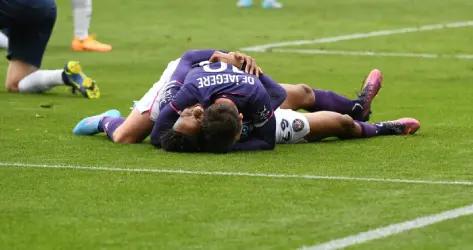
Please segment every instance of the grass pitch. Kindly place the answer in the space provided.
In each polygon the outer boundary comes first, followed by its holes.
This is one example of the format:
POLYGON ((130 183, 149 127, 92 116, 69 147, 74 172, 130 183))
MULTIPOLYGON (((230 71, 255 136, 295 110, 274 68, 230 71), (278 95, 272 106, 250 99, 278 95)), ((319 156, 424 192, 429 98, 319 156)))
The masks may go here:
MULTIPOLYGON (((414 137, 382 137, 365 140, 332 141, 297 145, 280 145, 272 152, 243 152, 224 155, 168 153, 155 149, 147 142, 137 145, 118 145, 110 143, 105 136, 82 137, 72 136, 71 129, 82 118, 114 107, 127 114, 133 100, 139 99, 158 78, 169 60, 179 57, 185 50, 195 48, 222 48, 232 50, 262 44, 311 39, 432 24, 473 20, 471 13, 473 2, 466 0, 441 1, 373 0, 347 1, 283 1, 286 6, 282 10, 238 9, 234 1, 198 0, 127 1, 95 0, 91 30, 99 35, 99 39, 114 45, 113 52, 105 54, 71 52, 68 47, 73 33, 70 1, 58 1, 58 20, 44 59, 43 68, 60 68, 69 59, 80 60, 86 73, 96 78, 103 94, 99 100, 88 100, 70 94, 66 88, 57 88, 43 95, 17 95, 0 91, 0 237, 0 249, 247 249, 292 249, 309 246, 395 223, 471 204, 473 200, 472 186, 419 184, 238 176, 226 176, 138 172, 124 172, 12 167, 16 164, 62 165, 111 168, 237 172, 269 174, 314 175, 424 180, 473 181, 473 142, 471 134, 473 119, 473 60, 446 58, 431 59, 375 56, 316 55, 268 52, 252 54, 267 73, 280 82, 304 82, 316 87, 333 90, 352 97, 359 88, 364 77, 372 68, 380 68, 385 76, 384 85, 374 102, 372 120, 378 121, 410 116, 420 120, 423 126, 414 137)), ((289 48, 406 53, 425 53, 446 55, 473 54, 473 29, 469 27, 376 37, 325 44, 294 46, 289 48)), ((469 249, 473 244, 473 216, 468 216, 357 245, 353 249, 469 249)), ((7 64, 5 60, 0 64, 0 81, 4 80, 7 64)))

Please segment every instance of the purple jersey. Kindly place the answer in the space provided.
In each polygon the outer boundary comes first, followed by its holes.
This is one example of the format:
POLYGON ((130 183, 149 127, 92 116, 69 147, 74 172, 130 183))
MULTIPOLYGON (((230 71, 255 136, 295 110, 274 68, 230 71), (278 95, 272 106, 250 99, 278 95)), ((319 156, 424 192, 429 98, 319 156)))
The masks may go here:
POLYGON ((183 54, 180 59, 178 64, 170 79, 170 83, 166 84, 166 89, 163 90, 163 97, 160 101, 159 106, 159 110, 163 109, 167 105, 173 100, 176 94, 180 89, 184 81, 187 74, 194 66, 202 61, 207 61, 212 55, 216 50, 208 49, 204 50, 190 50, 183 54))
POLYGON ((271 104, 271 98, 260 80, 254 76, 247 74, 233 66, 225 63, 217 62, 192 69, 187 75, 183 85, 176 95, 174 100, 162 110, 155 124, 151 138, 154 145, 159 145, 159 137, 161 133, 168 129, 170 129, 179 116, 178 113, 187 107, 200 104, 205 108, 209 106, 218 98, 227 98, 233 101, 236 105, 240 113, 243 113, 244 124, 252 124, 256 137, 252 138, 252 142, 245 142, 242 147, 238 146, 234 147, 235 150, 270 149, 274 148, 275 121, 273 115, 273 108, 271 104))
POLYGON ((252 75, 247 74, 235 67, 225 63, 217 62, 192 69, 187 75, 185 79, 185 83, 176 95, 174 100, 171 102, 171 106, 178 112, 189 106, 199 103, 205 108, 211 105, 216 99, 221 97, 231 99, 236 105, 240 113, 242 113, 244 121, 250 122, 256 127, 260 127, 264 125, 273 114, 269 95, 259 79, 252 75))

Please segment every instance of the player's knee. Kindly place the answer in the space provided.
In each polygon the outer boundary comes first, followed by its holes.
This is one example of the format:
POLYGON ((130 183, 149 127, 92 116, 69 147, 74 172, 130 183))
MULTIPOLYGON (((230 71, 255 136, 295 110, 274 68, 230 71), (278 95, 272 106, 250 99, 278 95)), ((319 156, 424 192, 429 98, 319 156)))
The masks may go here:
POLYGON ((298 84, 296 85, 298 89, 299 96, 303 103, 302 105, 305 106, 311 106, 313 103, 315 98, 314 95, 313 90, 309 85, 305 84, 301 83, 303 84, 298 84))
POLYGON ((6 91, 11 92, 19 92, 18 83, 12 82, 8 82, 8 80, 5 84, 5 87, 6 91))
POLYGON ((113 140, 115 143, 124 144, 129 144, 136 143, 140 142, 138 138, 135 135, 121 131, 117 129, 113 134, 113 140))
POLYGON ((339 123, 345 134, 346 135, 350 135, 355 131, 356 127, 355 123, 353 119, 353 118, 348 115, 340 115, 338 119, 339 119, 339 123))

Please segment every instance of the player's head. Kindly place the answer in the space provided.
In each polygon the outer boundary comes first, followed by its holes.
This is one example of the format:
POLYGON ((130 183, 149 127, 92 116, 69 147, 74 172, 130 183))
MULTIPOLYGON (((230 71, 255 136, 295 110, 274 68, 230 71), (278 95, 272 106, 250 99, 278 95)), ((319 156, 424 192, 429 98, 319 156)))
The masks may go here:
POLYGON ((160 139, 162 148, 168 151, 190 152, 203 151, 218 153, 222 153, 227 152, 230 148, 240 137, 242 125, 242 115, 238 111, 234 103, 228 99, 222 100, 220 99, 219 103, 215 103, 210 106, 204 111, 202 107, 198 105, 184 109, 175 123, 172 130, 167 131, 160 139))
POLYGON ((221 153, 228 152, 230 148, 240 137, 242 126, 242 116, 238 111, 235 105, 231 102, 226 102, 214 103, 205 110, 202 122, 202 129, 203 149, 208 152, 221 153))
POLYGON ((177 152, 196 152, 201 151, 201 144, 199 139, 201 134, 191 135, 186 134, 170 129, 162 134, 160 138, 161 146, 164 150, 168 151, 177 152))
POLYGON ((171 130, 166 131, 160 138, 162 148, 167 151, 184 152, 193 152, 200 151, 201 148, 200 143, 201 128, 204 112, 203 108, 199 105, 194 105, 196 106, 189 107, 183 110, 180 114, 180 116, 173 126, 171 130))
POLYGON ((195 135, 201 132, 201 126, 204 115, 204 109, 199 105, 194 105, 194 106, 186 108, 180 113, 180 116, 173 126, 173 130, 184 134, 191 135, 195 135))

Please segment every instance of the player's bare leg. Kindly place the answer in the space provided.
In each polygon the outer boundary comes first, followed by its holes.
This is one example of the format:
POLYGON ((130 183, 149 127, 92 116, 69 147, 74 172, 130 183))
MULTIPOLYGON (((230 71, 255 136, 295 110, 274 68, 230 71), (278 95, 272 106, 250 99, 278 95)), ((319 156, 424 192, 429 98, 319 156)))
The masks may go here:
POLYGON ((280 84, 286 91, 287 97, 283 103, 281 104, 280 108, 285 109, 289 109, 296 110, 301 109, 310 110, 314 106, 315 100, 315 95, 312 88, 306 84, 280 84))
POLYGON ((113 109, 98 115, 87 117, 81 120, 73 129, 73 133, 77 135, 94 135, 101 132, 105 132, 109 139, 116 143, 126 144, 139 143, 143 141, 150 133, 154 123, 150 120, 150 116, 148 111, 141 113, 136 109, 133 110, 126 119, 121 116, 119 111, 113 109))
POLYGON ((304 138, 308 141, 315 141, 320 140, 324 138, 331 137, 347 138, 360 137, 362 136, 362 129, 350 116, 341 114, 335 112, 327 111, 318 111, 320 112, 306 113, 303 115, 308 119, 310 128, 310 133, 304 138))
POLYGON ((6 89, 10 92, 33 93, 41 93, 49 90, 54 87, 67 85, 71 87, 74 92, 79 91, 85 98, 99 98, 100 94, 99 88, 93 79, 84 74, 78 62, 72 61, 67 63, 64 69, 48 70, 39 69, 35 66, 20 60, 12 59, 9 63, 5 85, 6 89))
POLYGON ((310 128, 310 133, 304 137, 308 141, 315 141, 330 137, 336 137, 344 139, 353 138, 365 138, 383 135, 403 135, 414 134, 420 127, 420 122, 412 118, 403 118, 396 120, 383 122, 372 124, 365 122, 353 120, 350 116, 328 111, 319 111, 321 112, 305 113, 304 115, 308 120, 310 128))
POLYGON ((38 68, 32 65, 19 60, 11 59, 13 60, 10 60, 7 72, 5 84, 6 90, 10 92, 19 92, 19 82, 24 78, 30 74, 38 70, 38 68))
POLYGON ((352 100, 336 93, 332 91, 328 91, 319 89, 314 89, 308 85, 303 83, 297 84, 280 84, 286 90, 287 98, 280 107, 284 109, 290 109, 295 110, 300 109, 304 109, 311 112, 324 111, 331 111, 343 114, 347 114, 356 120, 363 121, 368 121, 371 111, 371 103, 379 91, 380 90, 383 78, 381 71, 377 69, 373 69, 368 75, 364 81, 360 94, 356 99, 352 100))
POLYGON ((150 119, 150 115, 149 111, 141 113, 138 110, 134 109, 120 126, 116 128, 116 129, 113 133, 113 141, 117 143, 128 144, 135 143, 139 143, 143 141, 151 132, 154 123, 150 119))

